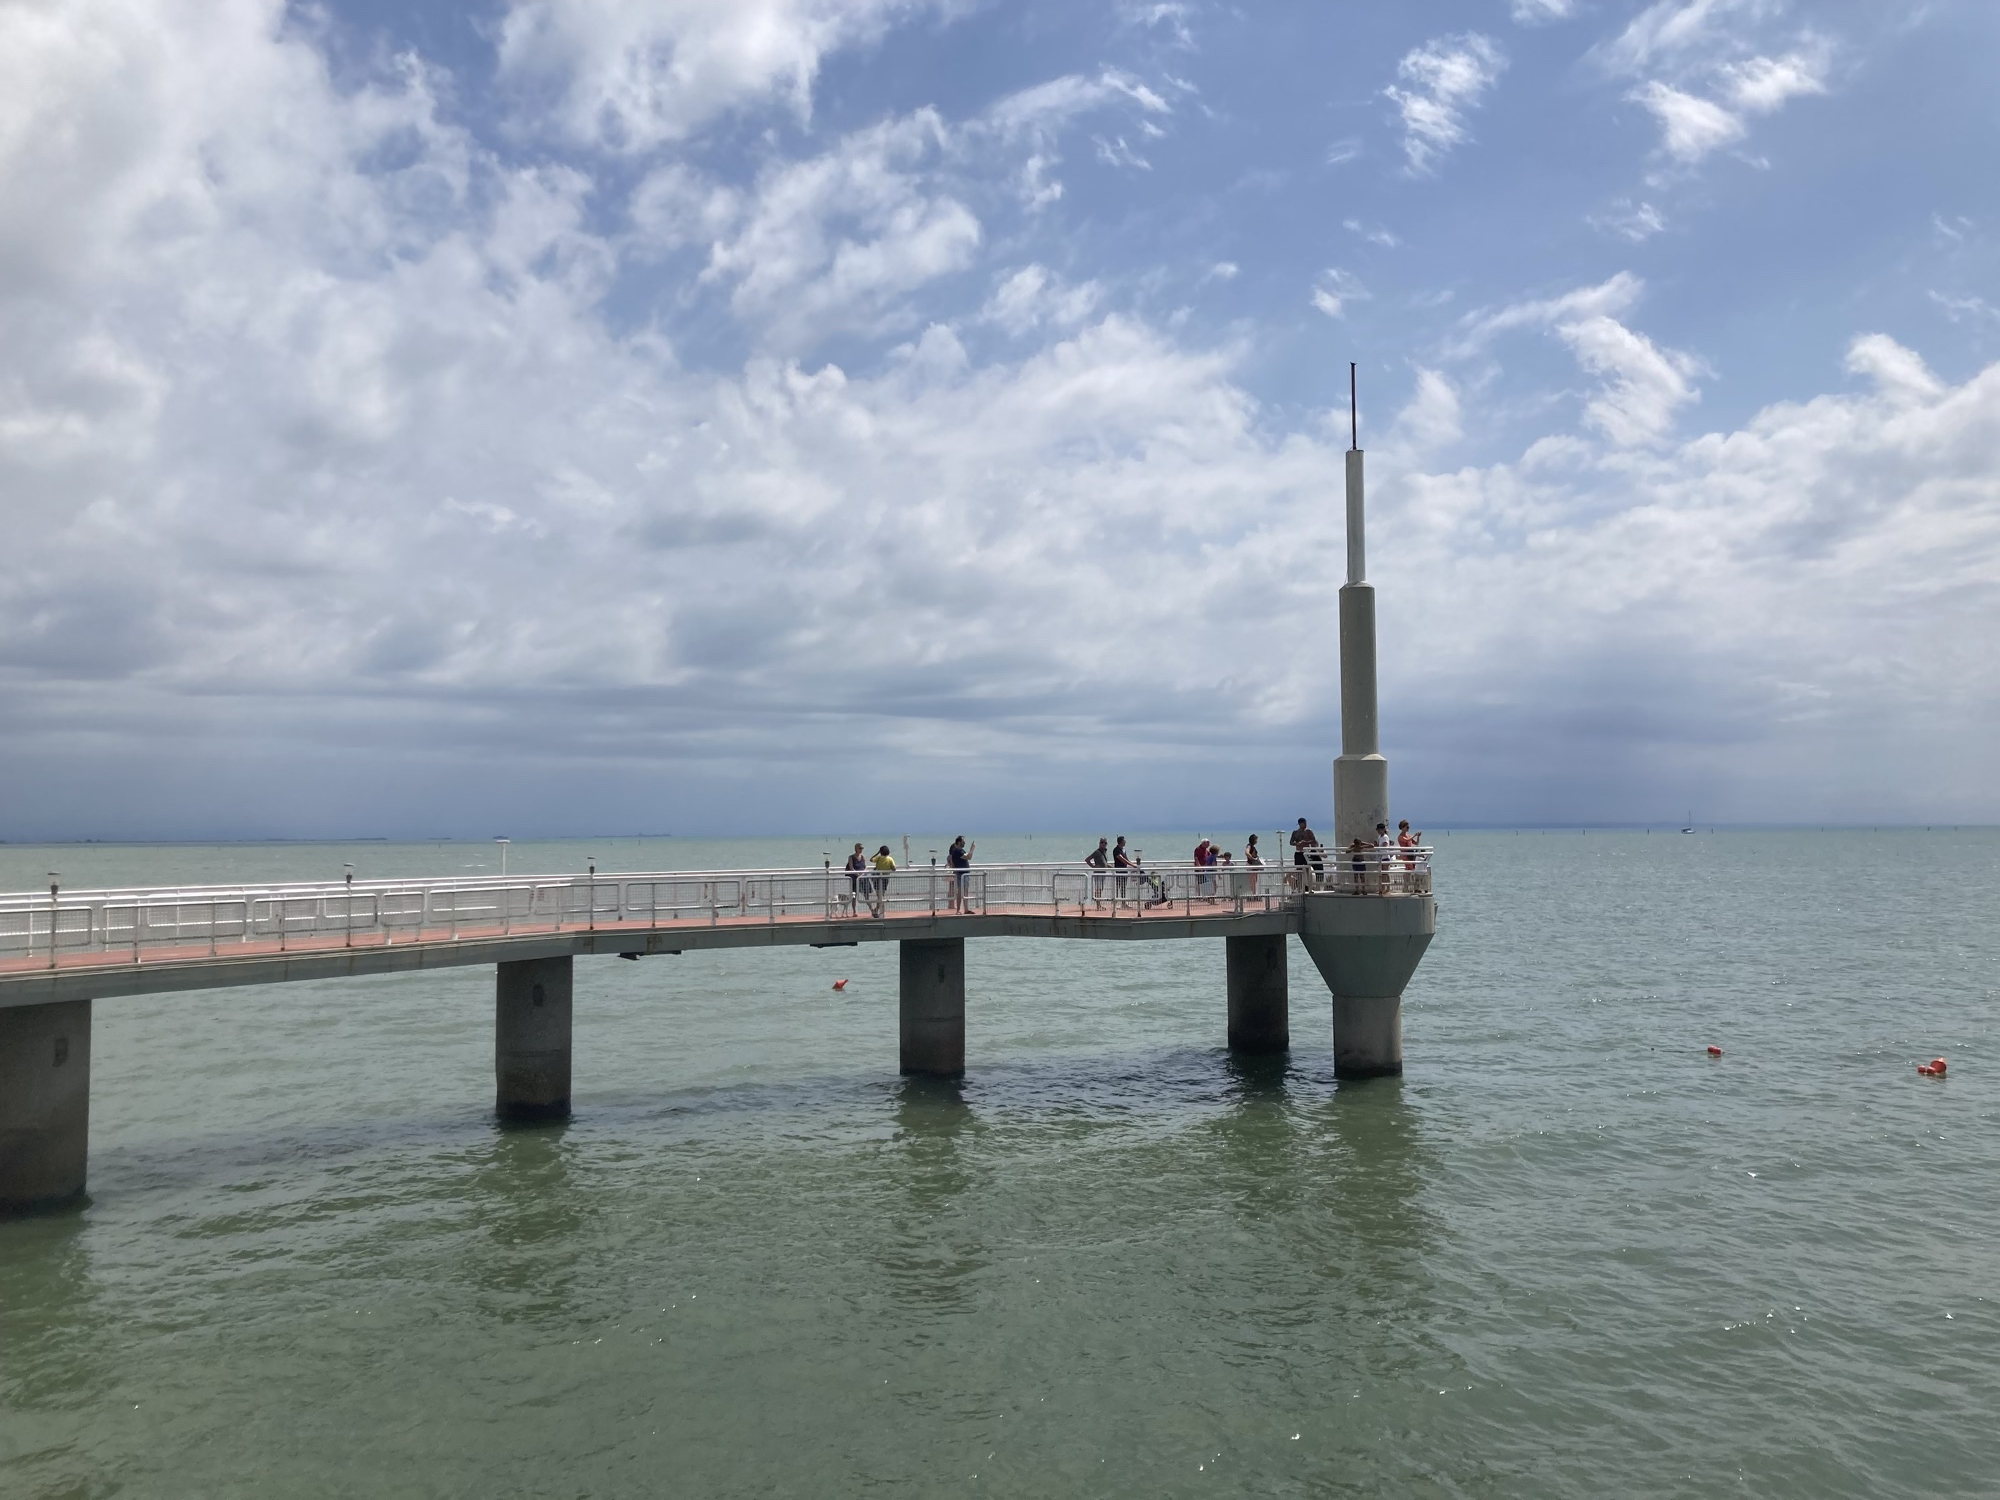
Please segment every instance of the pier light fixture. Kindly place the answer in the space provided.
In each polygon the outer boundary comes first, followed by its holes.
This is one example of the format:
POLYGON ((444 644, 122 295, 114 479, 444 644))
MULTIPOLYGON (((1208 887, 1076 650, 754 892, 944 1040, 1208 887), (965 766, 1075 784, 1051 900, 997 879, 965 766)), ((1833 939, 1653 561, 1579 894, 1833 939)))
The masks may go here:
POLYGON ((500 860, 500 874, 502 878, 506 878, 509 847, 512 841, 508 838, 498 837, 493 840, 499 848, 500 860))

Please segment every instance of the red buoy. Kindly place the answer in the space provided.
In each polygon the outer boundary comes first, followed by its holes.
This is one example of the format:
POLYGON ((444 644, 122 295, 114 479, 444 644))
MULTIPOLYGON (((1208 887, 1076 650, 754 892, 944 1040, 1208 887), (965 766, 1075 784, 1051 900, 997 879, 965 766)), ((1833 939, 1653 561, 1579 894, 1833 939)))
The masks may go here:
POLYGON ((1931 1066, 1934 1072, 1941 1075, 1947 1072, 1947 1063, 1945 1057, 1939 1056, 1931 1060, 1931 1066))
POLYGON ((848 983, 847 978, 843 978, 835 980, 832 987, 835 991, 844 991, 848 983))
POLYGON ((1714 1057, 1719 1057, 1723 1055, 1723 1051, 1719 1046, 1713 1045, 1709 1045, 1706 1050, 1709 1056, 1714 1057))

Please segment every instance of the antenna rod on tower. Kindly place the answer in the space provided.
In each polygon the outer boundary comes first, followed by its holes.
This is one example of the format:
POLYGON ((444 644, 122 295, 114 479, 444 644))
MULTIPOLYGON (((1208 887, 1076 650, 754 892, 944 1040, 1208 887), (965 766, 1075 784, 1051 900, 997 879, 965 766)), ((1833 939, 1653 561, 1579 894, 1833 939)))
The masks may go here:
POLYGON ((1357 391, 1356 362, 1350 362, 1351 448, 1358 449, 1358 396, 1357 391))

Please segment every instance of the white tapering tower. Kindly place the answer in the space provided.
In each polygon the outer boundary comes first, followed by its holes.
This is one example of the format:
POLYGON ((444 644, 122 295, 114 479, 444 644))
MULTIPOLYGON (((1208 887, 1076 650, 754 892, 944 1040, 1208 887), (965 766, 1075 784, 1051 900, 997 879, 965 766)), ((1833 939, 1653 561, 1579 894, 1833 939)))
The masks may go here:
POLYGON ((1358 404, 1354 366, 1350 365, 1351 446, 1346 455, 1347 574, 1339 595, 1342 749, 1334 768, 1334 830, 1338 845, 1344 848, 1357 836, 1372 844, 1377 824, 1389 821, 1388 768, 1379 746, 1374 589, 1366 580, 1364 454, 1358 445, 1358 404))

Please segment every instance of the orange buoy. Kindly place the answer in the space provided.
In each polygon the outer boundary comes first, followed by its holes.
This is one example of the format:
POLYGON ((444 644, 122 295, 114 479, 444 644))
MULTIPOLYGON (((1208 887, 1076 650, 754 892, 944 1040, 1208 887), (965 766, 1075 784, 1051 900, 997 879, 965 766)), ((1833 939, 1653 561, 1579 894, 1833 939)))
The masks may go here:
POLYGON ((1927 1063, 1918 1063, 1915 1068, 1919 1074, 1925 1076, 1932 1076, 1935 1072, 1933 1066, 1927 1063))
POLYGON ((832 987, 835 991, 844 991, 848 983, 847 978, 843 978, 835 980, 832 987))
POLYGON ((1709 1045, 1706 1050, 1709 1056, 1714 1057, 1719 1057, 1723 1055, 1723 1051, 1719 1046, 1713 1045, 1709 1045))
POLYGON ((1939 1056, 1931 1060, 1931 1066, 1934 1072, 1941 1075, 1947 1072, 1947 1063, 1945 1057, 1939 1056))

